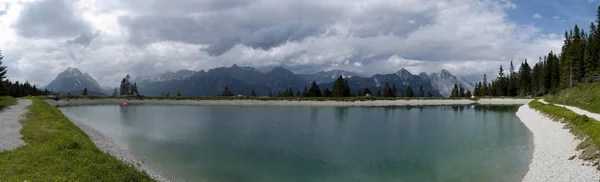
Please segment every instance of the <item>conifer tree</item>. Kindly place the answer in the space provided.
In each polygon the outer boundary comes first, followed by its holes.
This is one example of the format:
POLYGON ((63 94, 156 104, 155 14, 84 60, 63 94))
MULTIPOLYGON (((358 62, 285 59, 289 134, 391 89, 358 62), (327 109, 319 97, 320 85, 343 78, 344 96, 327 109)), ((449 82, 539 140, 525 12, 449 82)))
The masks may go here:
POLYGON ((406 93, 406 97, 414 97, 415 95, 414 94, 414 90, 409 86, 408 85, 406 93))
POLYGON ((321 91, 319 87, 314 80, 311 84, 311 86, 308 92, 308 95, 311 97, 321 97, 322 95, 321 91))
POLYGON ((325 88, 324 92, 323 93, 324 97, 332 97, 332 92, 328 89, 330 88, 325 88))
POLYGON ((3 66, 2 59, 4 58, 1 51, 0 52, 0 95, 6 95, 7 84, 6 86, 4 79, 6 79, 7 70, 7 66, 3 66))
POLYGON ((82 94, 83 96, 87 96, 88 95, 88 91, 87 88, 84 88, 82 94))
POLYGON ((256 90, 252 89, 251 94, 252 97, 256 97, 257 96, 255 91, 256 90))
POLYGON ((367 88, 366 87, 363 91, 363 94, 365 95, 369 94, 367 95, 372 95, 371 91, 367 88))
POLYGON ((388 82, 386 82, 384 87, 383 90, 383 97, 390 97, 391 95, 391 88, 389 86, 388 82))
POLYGON ((421 83, 419 89, 418 97, 425 97, 423 86, 421 83))
POLYGON ((226 86, 223 91, 221 95, 222 96, 234 96, 234 93, 230 91, 228 87, 226 86))
MULTIPOLYGON (((181 91, 177 91, 176 94, 177 97, 181 97, 182 95, 181 91)), ((227 87, 226 88, 227 90, 227 87)))
POLYGON ((310 96, 308 90, 309 89, 305 86, 302 92, 301 96, 304 97, 309 97, 310 96))
POLYGON ((382 97, 381 90, 379 89, 376 94, 376 97, 382 97))
POLYGON ((453 88, 451 92, 451 96, 449 97, 455 98, 453 97, 457 97, 459 96, 458 92, 459 93, 458 85, 455 83, 453 88))

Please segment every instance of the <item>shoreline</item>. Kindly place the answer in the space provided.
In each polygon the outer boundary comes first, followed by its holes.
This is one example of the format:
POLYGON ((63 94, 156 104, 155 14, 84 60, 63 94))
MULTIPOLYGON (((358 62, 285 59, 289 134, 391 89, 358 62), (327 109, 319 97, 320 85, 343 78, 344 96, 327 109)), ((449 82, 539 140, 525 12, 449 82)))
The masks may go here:
POLYGON ((64 100, 64 99, 57 101, 47 99, 46 102, 57 107, 67 106, 88 105, 120 105, 124 103, 131 104, 177 105, 209 105, 242 106, 336 106, 359 107, 393 106, 441 106, 464 105, 521 105, 526 104, 534 99, 481 99, 476 101, 467 99, 447 100, 421 100, 417 99, 409 100, 384 100, 362 101, 295 101, 279 100, 273 101, 251 100, 148 100, 108 99, 78 99, 64 100))
POLYGON ((545 116, 539 111, 531 108, 527 103, 519 108, 516 114, 524 125, 532 132, 533 136, 534 149, 532 159, 529 164, 528 171, 522 181, 600 181, 599 171, 590 163, 578 158, 581 152, 576 150, 577 145, 582 142, 565 127, 565 123, 557 122, 545 116))
POLYGON ((68 119, 86 133, 92 142, 103 152, 113 157, 130 165, 140 171, 144 172, 153 179, 159 182, 166 182, 170 181, 164 175, 153 169, 137 158, 132 155, 129 150, 119 145, 110 137, 106 135, 100 131, 89 125, 70 117, 67 117, 68 119))

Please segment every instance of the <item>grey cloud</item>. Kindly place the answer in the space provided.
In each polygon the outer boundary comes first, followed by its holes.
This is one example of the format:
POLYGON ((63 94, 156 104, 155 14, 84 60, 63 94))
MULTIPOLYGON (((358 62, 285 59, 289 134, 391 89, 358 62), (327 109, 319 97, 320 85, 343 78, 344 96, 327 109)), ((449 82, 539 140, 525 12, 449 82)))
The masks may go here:
POLYGON ((40 1, 36 1, 26 5, 15 25, 17 30, 18 34, 24 37, 49 38, 56 37, 62 37, 75 36, 83 32, 89 32, 91 27, 77 14, 74 11, 73 4, 77 1, 71 0, 42 0, 40 1))
POLYGON ((74 38, 66 41, 67 44, 77 44, 81 45, 85 47, 88 47, 93 40, 100 35, 99 34, 98 32, 93 33, 89 32, 86 33, 82 33, 81 35, 74 38))
MULTIPOLYGON (((219 56, 228 51, 236 45, 241 44, 253 48, 268 50, 274 47, 279 46, 287 42, 302 41, 308 37, 319 36, 329 31, 329 35, 341 33, 330 28, 335 25, 341 23, 351 23, 350 34, 360 37, 370 37, 389 34, 400 36, 406 35, 419 27, 432 23, 433 19, 429 13, 408 13, 384 6, 369 9, 358 15, 347 14, 346 9, 332 5, 317 5, 300 1, 293 1, 285 3, 266 4, 259 1, 253 5, 245 5, 246 1, 226 1, 221 3, 232 3, 223 6, 237 7, 235 10, 213 10, 198 16, 191 14, 186 14, 186 8, 182 5, 195 6, 190 1, 177 1, 171 4, 166 4, 164 9, 154 9, 154 12, 161 12, 161 14, 149 14, 151 8, 158 8, 155 4, 163 4, 164 1, 158 1, 152 6, 143 6, 139 8, 147 13, 142 16, 127 16, 121 17, 120 24, 129 30, 130 42, 136 45, 141 45, 166 40, 209 45, 204 51, 213 56, 219 56), (162 10, 169 12, 175 6, 183 7, 182 13, 162 15, 162 10), (407 21, 419 22, 416 24, 411 24, 407 21)), ((200 4, 207 2, 201 0, 200 4)))

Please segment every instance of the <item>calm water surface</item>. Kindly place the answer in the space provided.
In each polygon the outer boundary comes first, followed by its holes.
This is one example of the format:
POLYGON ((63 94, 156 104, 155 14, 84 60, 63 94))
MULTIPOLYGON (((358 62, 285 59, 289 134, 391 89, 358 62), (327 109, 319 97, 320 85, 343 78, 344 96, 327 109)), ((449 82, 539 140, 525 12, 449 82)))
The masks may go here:
POLYGON ((264 106, 182 106, 132 105, 126 108, 114 105, 82 106, 60 108, 65 115, 91 125, 111 137, 122 146, 128 148, 133 154, 175 181, 378 181, 519 181, 527 171, 527 166, 532 156, 532 135, 515 115, 517 107, 482 106, 448 107, 309 107, 292 106, 286 107, 264 106))

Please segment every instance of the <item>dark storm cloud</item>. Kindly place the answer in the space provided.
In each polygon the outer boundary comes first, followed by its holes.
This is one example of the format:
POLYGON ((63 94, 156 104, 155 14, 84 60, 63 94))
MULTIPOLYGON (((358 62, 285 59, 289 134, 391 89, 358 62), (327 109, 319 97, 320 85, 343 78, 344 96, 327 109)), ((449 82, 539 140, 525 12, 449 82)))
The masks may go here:
POLYGON ((75 36, 85 32, 89 32, 90 28, 86 22, 84 22, 80 16, 74 12, 74 7, 75 0, 42 0, 40 1, 36 1, 26 5, 20 17, 15 24, 18 34, 24 37, 46 38, 57 37, 75 36))
MULTIPOLYGON (((308 37, 321 35, 327 32, 330 35, 340 33, 333 30, 332 26, 341 22, 348 23, 351 36, 366 37, 378 36, 384 34, 404 35, 418 28, 431 22, 431 18, 425 14, 411 13, 404 13, 385 6, 372 8, 360 15, 348 14, 345 9, 331 5, 321 5, 299 1, 295 1, 283 3, 258 1, 252 5, 247 1, 238 0, 234 1, 177 1, 168 3, 164 1, 152 1, 155 3, 144 3, 139 7, 134 7, 134 12, 144 12, 142 16, 121 16, 120 24, 128 29, 130 37, 129 41, 137 46, 160 41, 178 41, 195 44, 204 44, 209 46, 202 50, 213 56, 219 56, 239 44, 254 48, 267 50, 285 43, 304 40, 308 37), (187 8, 199 6, 203 4, 210 4, 207 12, 195 15, 196 10, 187 8), (171 12, 164 16, 163 12, 171 12)), ((200 9, 207 9, 205 5, 200 9)))

